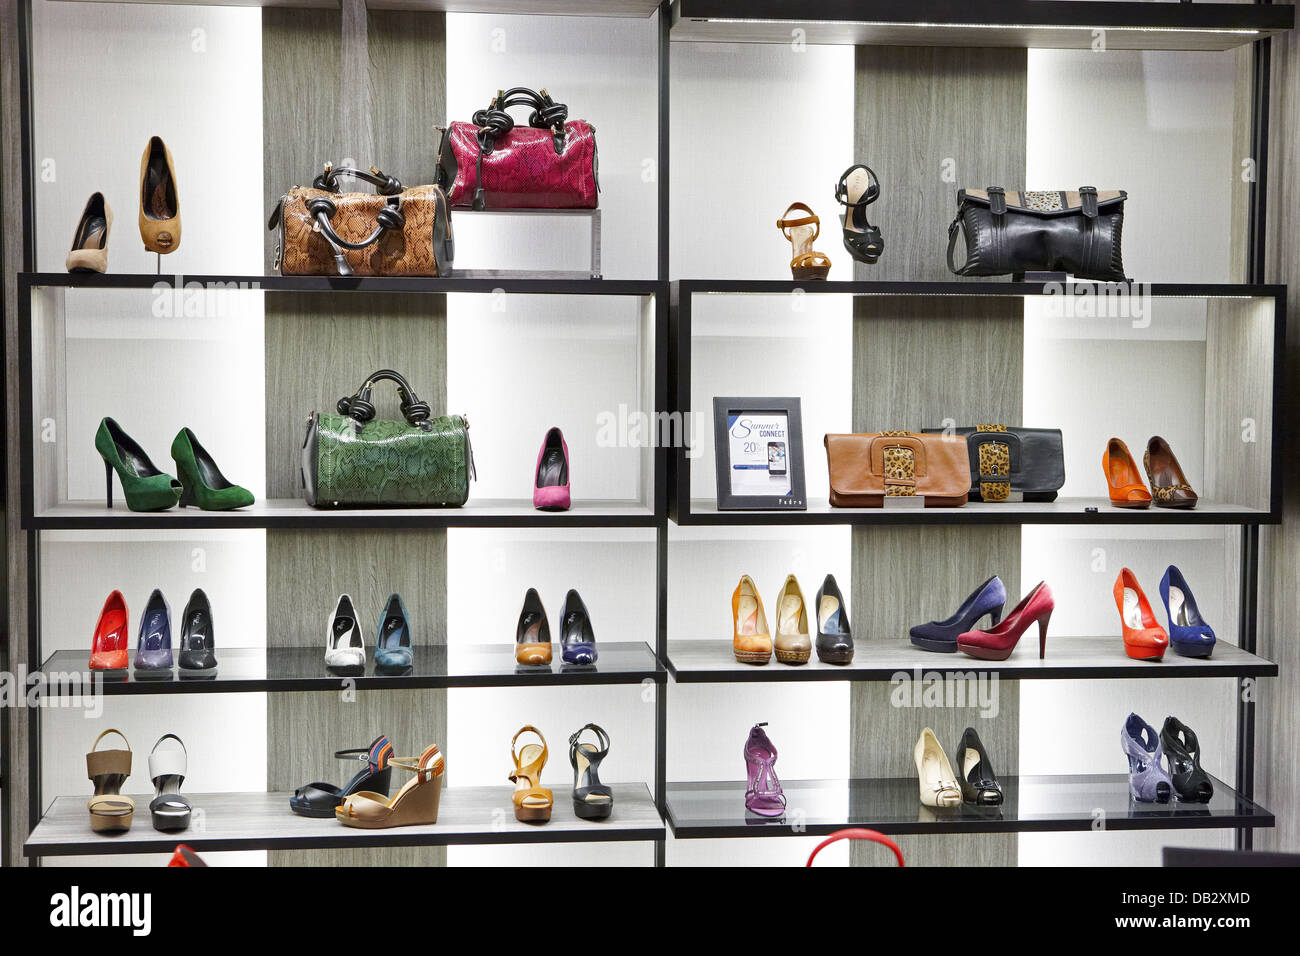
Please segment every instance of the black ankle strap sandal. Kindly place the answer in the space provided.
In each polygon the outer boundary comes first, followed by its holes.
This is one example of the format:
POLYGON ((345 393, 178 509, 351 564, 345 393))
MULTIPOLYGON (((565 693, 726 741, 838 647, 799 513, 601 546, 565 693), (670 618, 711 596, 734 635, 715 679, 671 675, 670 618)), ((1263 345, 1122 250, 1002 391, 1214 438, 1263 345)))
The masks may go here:
POLYGON ((872 225, 867 219, 865 208, 880 198, 881 187, 875 172, 864 164, 857 164, 845 170, 835 188, 835 199, 847 209, 840 217, 843 229, 844 246, 854 260, 872 265, 879 260, 884 248, 883 236, 879 227, 872 225))

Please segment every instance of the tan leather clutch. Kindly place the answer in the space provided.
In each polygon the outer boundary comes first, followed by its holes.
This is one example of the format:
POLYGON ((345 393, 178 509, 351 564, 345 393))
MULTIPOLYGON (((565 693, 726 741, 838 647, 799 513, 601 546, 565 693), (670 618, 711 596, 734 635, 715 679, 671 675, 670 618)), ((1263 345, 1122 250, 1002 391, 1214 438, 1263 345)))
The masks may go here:
POLYGON ((885 497, 924 497, 926 507, 957 507, 965 503, 972 485, 966 443, 961 437, 938 434, 918 434, 900 431, 864 434, 827 434, 824 439, 828 461, 831 505, 835 507, 883 507, 885 497))

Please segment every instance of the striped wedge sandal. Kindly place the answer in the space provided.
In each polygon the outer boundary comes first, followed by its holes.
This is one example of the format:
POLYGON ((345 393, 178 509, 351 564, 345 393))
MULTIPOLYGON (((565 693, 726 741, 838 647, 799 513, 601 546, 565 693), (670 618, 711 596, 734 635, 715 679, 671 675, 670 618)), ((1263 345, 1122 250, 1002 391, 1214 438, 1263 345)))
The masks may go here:
POLYGON ((364 829, 382 829, 406 826, 436 824, 437 820, 445 762, 436 744, 427 748, 419 758, 393 757, 388 765, 413 772, 415 777, 407 781, 391 800, 381 794, 369 791, 361 791, 347 796, 335 810, 336 819, 345 826, 364 829))

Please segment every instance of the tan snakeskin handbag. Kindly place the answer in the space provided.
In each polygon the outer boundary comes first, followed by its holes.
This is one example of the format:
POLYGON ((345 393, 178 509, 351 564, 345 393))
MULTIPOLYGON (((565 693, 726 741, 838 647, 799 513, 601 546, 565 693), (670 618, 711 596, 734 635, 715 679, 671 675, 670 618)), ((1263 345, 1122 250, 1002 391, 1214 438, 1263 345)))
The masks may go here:
POLYGON ((324 275, 406 277, 447 277, 455 255, 449 203, 443 190, 436 184, 404 188, 400 182, 372 167, 369 173, 348 167, 336 168, 326 163, 323 173, 314 180, 312 187, 296 186, 284 195, 269 219, 268 230, 279 229, 275 265, 283 275, 324 275), (377 193, 342 193, 338 181, 344 175, 376 185, 377 193))

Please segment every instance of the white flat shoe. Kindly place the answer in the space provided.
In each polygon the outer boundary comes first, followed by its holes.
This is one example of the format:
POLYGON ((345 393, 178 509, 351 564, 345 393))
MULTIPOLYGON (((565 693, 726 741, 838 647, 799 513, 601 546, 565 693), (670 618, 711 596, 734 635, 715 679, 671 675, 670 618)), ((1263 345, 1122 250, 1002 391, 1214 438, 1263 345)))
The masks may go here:
POLYGON ((918 774, 920 803, 929 807, 944 808, 959 806, 962 802, 962 796, 955 774, 947 757, 931 728, 926 727, 922 731, 913 751, 918 774))
POLYGON ((776 601, 777 617, 777 630, 774 640, 775 654, 779 662, 789 664, 801 664, 809 662, 812 651, 812 642, 806 604, 796 578, 792 573, 786 579, 776 601))
POLYGON ((345 669, 363 669, 365 665, 365 648, 362 633, 357 622, 357 618, 351 599, 346 593, 339 597, 335 610, 328 620, 325 649, 325 662, 327 667, 345 669))

